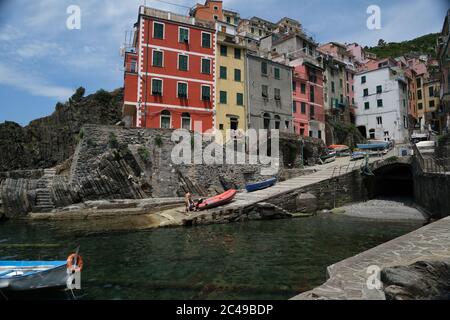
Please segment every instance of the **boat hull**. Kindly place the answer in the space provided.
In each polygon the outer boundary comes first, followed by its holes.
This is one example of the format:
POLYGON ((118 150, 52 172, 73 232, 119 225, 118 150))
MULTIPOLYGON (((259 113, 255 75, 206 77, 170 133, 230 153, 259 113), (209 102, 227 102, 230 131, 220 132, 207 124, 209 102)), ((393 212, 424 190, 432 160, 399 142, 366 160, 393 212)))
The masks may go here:
MULTIPOLYGON (((8 291, 25 291, 49 288, 65 287, 68 278, 66 262, 62 261, 57 264, 51 266, 45 270, 35 271, 21 275, 9 276, 0 276, 0 289, 8 291)), ((18 271, 25 270, 23 265, 18 265, 13 269, 18 271)))
POLYGON ((199 210, 204 210, 214 208, 228 203, 232 201, 237 192, 236 190, 232 189, 214 197, 212 197, 203 201, 198 207, 199 210))
POLYGON ((262 182, 250 184, 249 183, 246 187, 247 192, 252 192, 268 188, 272 186, 276 183, 277 179, 276 178, 272 178, 262 182))

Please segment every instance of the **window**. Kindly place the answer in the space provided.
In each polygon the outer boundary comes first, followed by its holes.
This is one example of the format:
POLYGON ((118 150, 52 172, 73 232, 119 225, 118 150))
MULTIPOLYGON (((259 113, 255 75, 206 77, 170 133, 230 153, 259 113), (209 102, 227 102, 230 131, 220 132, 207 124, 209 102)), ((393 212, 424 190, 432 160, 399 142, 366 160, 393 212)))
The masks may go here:
POLYGON ((408 127, 408 121, 406 116, 403 116, 403 124, 405 129, 409 128, 408 127))
POLYGON ((263 75, 267 75, 267 62, 262 62, 261 65, 261 72, 263 75))
POLYGON ((295 113, 297 112, 297 105, 296 101, 293 101, 292 112, 295 113))
POLYGON ((376 88, 376 93, 378 94, 382 93, 382 86, 380 85, 379 84, 376 88))
POLYGON ((296 89, 296 83, 294 80, 292 83, 292 89, 295 93, 296 89))
POLYGON ((314 105, 310 105, 310 116, 313 117, 314 117, 315 113, 315 110, 314 105))
POLYGON ((416 83, 417 87, 421 87, 421 78, 417 78, 416 81, 416 83))
POLYGON ((228 50, 227 46, 223 45, 220 45, 220 52, 221 56, 225 56, 226 58, 227 54, 227 48, 228 50))
POLYGON ((181 27, 179 29, 179 42, 182 43, 189 43, 189 29, 181 27))
POLYGON ((188 95, 188 84, 184 82, 178 82, 177 85, 177 94, 178 98, 183 99, 187 99, 188 95))
POLYGON ((152 65, 152 66, 159 67, 163 67, 163 52, 158 50, 153 50, 152 65))
POLYGON ((255 32, 255 30, 252 26, 251 31, 251 33, 254 34, 255 32))
POLYGON ((266 85, 262 85, 262 97, 266 99, 268 99, 268 86, 266 85))
POLYGON ((371 109, 370 108, 370 103, 369 102, 365 102, 364 105, 365 110, 371 109))
POLYGON ((380 116, 375 119, 377 119, 377 123, 378 125, 382 125, 383 124, 382 119, 382 117, 380 116))
POLYGON ((227 79, 227 68, 223 66, 220 66, 220 79, 227 79))
POLYGON ((300 128, 300 135, 303 136, 304 136, 305 129, 304 128, 300 128))
POLYGON ((314 86, 311 85, 310 88, 310 102, 314 103, 315 101, 315 97, 314 86))
POLYGON ((225 91, 220 91, 220 100, 219 100, 221 104, 227 104, 227 92, 225 91))
POLYGON ((306 94, 306 84, 302 83, 301 84, 301 92, 302 94, 306 94))
POLYGON ((346 83, 346 87, 347 93, 350 91, 349 87, 349 83, 346 83))
POLYGON ((234 55, 235 59, 241 59, 241 49, 237 48, 235 48, 234 51, 234 55))
POLYGON ((335 85, 334 81, 331 81, 331 89, 332 93, 335 93, 335 85))
POLYGON ((233 130, 238 130, 238 127, 239 123, 237 118, 233 117, 231 117, 230 120, 230 129, 233 130))
POLYGON ((262 30, 259 30, 259 36, 262 36, 262 30))
POLYGON ((383 100, 382 99, 378 99, 377 102, 377 107, 383 107, 383 100))
POLYGON ((203 85, 201 86, 201 90, 202 100, 205 101, 210 101, 211 91, 211 90, 210 86, 203 85))
POLYGON ((137 71, 137 61, 135 60, 131 60, 129 67, 129 71, 127 72, 136 73, 137 71))
POLYGON ((322 138, 322 134, 321 130, 318 130, 318 138, 321 139, 322 138))
POLYGON ((275 116, 274 118, 275 122, 275 129, 279 130, 280 128, 280 123, 281 119, 280 116, 276 115, 275 116))
POLYGON ((152 79, 152 83, 151 81, 152 87, 152 95, 158 96, 162 96, 162 89, 163 83, 161 79, 152 79))
POLYGON ((290 125, 290 122, 286 120, 285 123, 285 128, 288 129, 289 129, 290 125))
POLYGON ((161 112, 160 121, 160 127, 163 128, 167 129, 171 128, 171 115, 169 111, 168 110, 164 110, 161 112))
POLYGON ((209 33, 202 32, 202 47, 205 48, 211 48, 211 34, 209 33))
POLYGON ((178 69, 182 71, 188 71, 188 55, 179 54, 178 57, 178 69))
POLYGON ((231 24, 231 17, 227 16, 226 19, 227 23, 230 24, 231 24))
POLYGON ((343 87, 343 80, 341 79, 339 79, 339 86, 341 90, 343 87))
POLYGON ((223 124, 219 124, 219 130, 224 130, 224 125, 223 124))
POLYGON ((417 92, 417 98, 418 100, 422 100, 422 92, 423 91, 419 90, 417 92))
POLYGON ((227 31, 227 30, 226 26, 221 26, 221 32, 226 33, 227 31))
POLYGON ((306 103, 302 102, 301 103, 301 114, 306 114, 306 103))
POLYGON ((434 88, 430 86, 429 89, 429 97, 433 97, 434 95, 434 88))
POLYGON ((352 85, 352 92, 354 92, 354 85, 352 85))
POLYGON ((309 137, 313 137, 313 131, 310 130, 309 133, 309 137))
POLYGON ((182 113, 181 120, 182 120, 181 127, 182 125, 182 129, 189 130, 191 130, 191 118, 189 113, 182 113))
POLYGON ((234 69, 234 81, 239 82, 241 82, 241 70, 239 69, 234 69))
POLYGON ((430 100, 429 104, 429 108, 434 108, 435 106, 435 101, 434 100, 430 100))
POLYGON ((423 104, 422 103, 418 103, 418 109, 421 110, 423 109, 423 104))
POLYGON ((217 11, 218 10, 218 6, 214 6, 214 10, 217 11))
POLYGON ((201 72, 205 74, 210 74, 211 72, 211 61, 210 59, 202 58, 201 67, 201 72))
POLYGON ((263 128, 265 129, 269 129, 270 127, 270 114, 266 113, 264 113, 263 118, 264 119, 263 122, 263 128))
POLYGON ((244 105, 243 100, 244 100, 243 95, 242 93, 237 93, 236 96, 236 103, 238 106, 242 106, 244 105))
POLYGON ((274 68, 274 75, 275 79, 280 80, 280 69, 278 68, 274 68))
POLYGON ((361 79, 361 84, 367 83, 366 82, 366 76, 362 76, 361 79))
POLYGON ((156 22, 154 22, 153 25, 153 38, 158 39, 164 39, 164 24, 156 22))
POLYGON ((363 96, 368 96, 369 94, 368 89, 364 89, 363 92, 363 96))
POLYGON ((278 88, 274 88, 274 99, 279 101, 280 99, 281 101, 281 90, 278 88))

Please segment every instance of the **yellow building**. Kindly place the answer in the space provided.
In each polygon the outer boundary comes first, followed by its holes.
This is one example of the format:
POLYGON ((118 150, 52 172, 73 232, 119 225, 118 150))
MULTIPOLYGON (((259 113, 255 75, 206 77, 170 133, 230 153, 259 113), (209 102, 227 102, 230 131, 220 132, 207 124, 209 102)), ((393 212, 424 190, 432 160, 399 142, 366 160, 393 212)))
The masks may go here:
POLYGON ((439 132, 440 128, 439 118, 437 113, 438 113, 440 102, 439 96, 440 90, 440 83, 438 79, 430 80, 424 82, 423 86, 424 92, 423 96, 424 100, 424 117, 426 126, 431 125, 432 130, 439 132))
POLYGON ((246 93, 246 50, 237 36, 231 35, 224 32, 218 32, 218 39, 216 59, 216 63, 217 67, 216 72, 216 112, 215 121, 216 129, 220 130, 226 138, 227 130, 236 130, 240 129, 245 131, 247 126, 247 117, 246 104, 247 100, 246 93))

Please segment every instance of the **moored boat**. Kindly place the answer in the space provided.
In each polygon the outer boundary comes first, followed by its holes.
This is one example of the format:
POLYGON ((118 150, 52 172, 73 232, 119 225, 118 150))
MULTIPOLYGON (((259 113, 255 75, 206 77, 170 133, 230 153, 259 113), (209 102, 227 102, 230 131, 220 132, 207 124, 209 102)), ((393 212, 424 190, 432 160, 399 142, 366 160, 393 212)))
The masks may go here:
POLYGON ((198 204, 198 210, 204 210, 212 208, 226 204, 232 201, 235 196, 237 192, 236 190, 232 189, 229 190, 223 193, 207 199, 198 204))
POLYGON ((270 187, 274 185, 276 183, 277 179, 276 178, 273 178, 260 182, 249 184, 246 185, 246 188, 247 192, 252 192, 270 187))
POLYGON ((0 261, 0 290, 11 291, 24 291, 40 289, 67 287, 67 282, 70 275, 70 270, 76 270, 81 271, 83 264, 81 256, 75 254, 69 256, 68 261, 0 261))

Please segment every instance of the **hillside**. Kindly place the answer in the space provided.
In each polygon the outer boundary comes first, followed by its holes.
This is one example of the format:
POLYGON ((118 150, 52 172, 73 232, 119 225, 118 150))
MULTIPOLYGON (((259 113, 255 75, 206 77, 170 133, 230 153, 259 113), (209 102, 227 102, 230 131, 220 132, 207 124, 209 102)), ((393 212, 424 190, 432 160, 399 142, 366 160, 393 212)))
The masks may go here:
POLYGON ((395 42, 385 43, 381 38, 378 46, 366 48, 369 52, 376 54, 380 58, 392 57, 396 57, 411 53, 422 54, 426 54, 432 57, 436 57, 436 50, 435 52, 437 38, 440 33, 432 33, 407 41, 405 41, 398 43, 395 42))
POLYGON ((49 116, 32 121, 28 126, 23 127, 14 122, 0 123, 0 172, 4 171, 24 169, 47 168, 58 164, 71 157, 77 144, 81 127, 86 124, 93 124, 112 125, 121 120, 121 112, 123 97, 123 89, 117 89, 112 92, 101 90, 84 98, 84 88, 79 88, 73 96, 65 103, 58 103, 53 113, 49 116))

